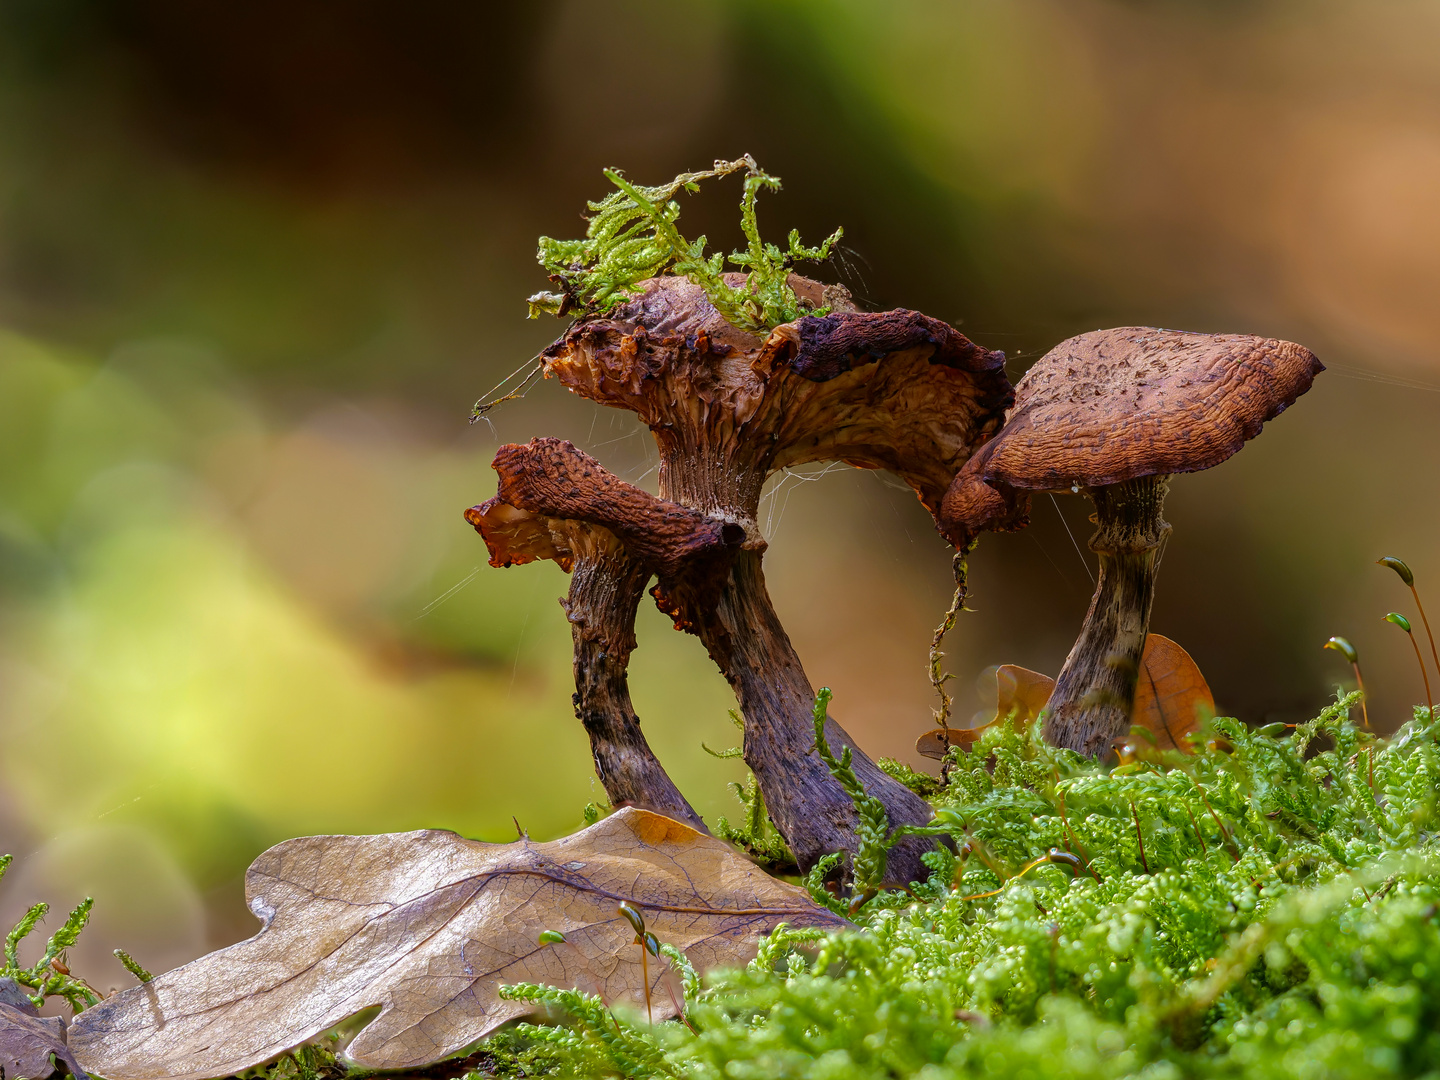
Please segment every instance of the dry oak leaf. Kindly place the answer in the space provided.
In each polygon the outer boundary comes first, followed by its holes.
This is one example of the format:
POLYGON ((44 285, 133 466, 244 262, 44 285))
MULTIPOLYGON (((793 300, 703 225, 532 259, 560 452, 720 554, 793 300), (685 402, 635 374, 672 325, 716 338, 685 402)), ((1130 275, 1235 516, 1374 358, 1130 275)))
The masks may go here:
POLYGON ((1024 728, 1034 721, 1047 703, 1054 689, 1055 681, 1046 675, 1015 665, 1008 664, 997 667, 997 710, 995 719, 979 727, 958 729, 932 729, 917 740, 916 751, 924 756, 942 761, 949 745, 958 745, 967 752, 992 725, 1002 720, 1014 721, 1024 728))
MULTIPOLYGON (((497 998, 500 985, 531 982, 587 989, 611 1003, 643 1001, 640 950, 616 905, 626 900, 642 913, 650 932, 685 952, 697 969, 740 965, 753 954, 757 938, 780 923, 838 929, 848 924, 812 902, 803 890, 772 879, 727 845, 670 819, 638 808, 625 808, 576 835, 545 843, 488 844, 438 830, 371 836, 320 836, 285 841, 261 855, 246 874, 247 900, 264 925, 257 935, 130 989, 83 1013, 72 1028, 71 1047, 85 1066, 111 1080, 196 1080, 238 1072, 274 1057, 370 1006, 382 1009, 349 1046, 348 1055, 357 1066, 381 1069, 416 1068, 450 1055, 534 1007, 497 998), (537 938, 547 929, 562 932, 566 942, 541 946, 537 938)), ((656 1018, 675 1012, 668 994, 657 993, 667 965, 649 964, 656 1018)))
POLYGON ((1178 749, 1187 753, 1194 751, 1185 736, 1193 733, 1215 715, 1215 703, 1205 678, 1189 654, 1175 641, 1151 632, 1145 642, 1131 716, 1132 726, 1142 727, 1153 736, 1158 749, 1178 749))

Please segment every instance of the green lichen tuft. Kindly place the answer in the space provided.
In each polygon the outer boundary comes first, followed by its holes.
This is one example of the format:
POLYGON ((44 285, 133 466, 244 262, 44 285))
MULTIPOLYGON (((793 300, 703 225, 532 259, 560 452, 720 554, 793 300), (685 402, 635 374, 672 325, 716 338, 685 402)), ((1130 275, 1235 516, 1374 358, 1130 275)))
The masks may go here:
POLYGON ((669 183, 648 188, 630 183, 618 169, 606 169, 604 175, 618 189, 598 202, 591 202, 586 237, 576 240, 539 239, 537 258, 560 291, 538 293, 528 299, 530 314, 606 314, 638 293, 638 283, 666 272, 685 277, 701 287, 718 311, 733 325, 752 332, 766 331, 810 311, 787 282, 795 263, 825 261, 844 232, 839 228, 818 247, 805 247, 792 229, 785 249, 761 239, 756 216, 756 199, 762 189, 780 190, 781 180, 762 171, 749 155, 733 161, 717 161, 711 170, 681 174, 669 183), (740 222, 747 246, 742 252, 706 254, 706 236, 687 241, 676 225, 681 210, 675 198, 681 190, 697 192, 701 181, 742 172, 744 176, 740 222), (726 263, 748 275, 740 287, 733 286, 724 280, 726 263))

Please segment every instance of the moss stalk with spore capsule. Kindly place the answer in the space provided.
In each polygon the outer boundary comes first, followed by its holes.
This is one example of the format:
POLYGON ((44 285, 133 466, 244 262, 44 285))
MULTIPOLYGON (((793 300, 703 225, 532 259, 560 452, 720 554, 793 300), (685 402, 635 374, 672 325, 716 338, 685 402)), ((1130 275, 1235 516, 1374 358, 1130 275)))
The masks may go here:
POLYGON ((1356 681, 1362 713, 1363 725, 1366 731, 1370 730, 1366 700, 1367 696, 1364 686, 1356 649, 1346 638, 1338 636, 1331 636, 1323 647, 1340 653, 1351 665, 1356 681))
POLYGON ((1408 619, 1399 613, 1391 612, 1385 616, 1383 620, 1397 626, 1404 631, 1411 642, 1420 668, 1425 689, 1428 711, 1433 718, 1434 712, 1434 705, 1427 673, 1418 645, 1415 641, 1412 629, 1408 619))
POLYGON ((1377 560, 1377 564, 1385 566, 1395 571, 1405 585, 1410 588, 1427 634, 1437 672, 1440 675, 1440 651, 1437 651, 1436 642, 1415 585, 1413 573, 1406 563, 1399 558, 1387 556, 1377 560))

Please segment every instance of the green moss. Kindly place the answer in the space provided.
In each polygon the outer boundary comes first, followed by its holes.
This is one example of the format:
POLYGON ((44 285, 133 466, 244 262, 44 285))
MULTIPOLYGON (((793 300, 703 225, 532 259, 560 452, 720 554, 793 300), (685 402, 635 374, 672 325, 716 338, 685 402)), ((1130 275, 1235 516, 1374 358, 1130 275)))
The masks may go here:
POLYGON ((780 190, 780 178, 764 173, 749 155, 733 161, 717 161, 711 170, 682 174, 669 183, 648 188, 630 183, 619 170, 607 169, 603 174, 618 189, 598 202, 591 202, 586 237, 576 240, 540 239, 537 258, 560 291, 538 293, 529 299, 531 318, 543 312, 559 315, 575 311, 604 315, 636 294, 639 282, 666 272, 686 277, 702 287, 719 312, 735 326, 752 331, 768 330, 810 311, 787 284, 790 268, 798 262, 827 260, 842 231, 838 229, 818 247, 805 247, 793 230, 784 249, 760 238, 755 205, 761 189, 780 190), (718 252, 706 255, 706 236, 687 241, 676 225, 681 210, 675 198, 681 190, 696 192, 701 181, 739 173, 745 174, 740 214, 746 249, 725 256, 718 252), (748 275, 743 285, 737 288, 724 281, 725 263, 748 275))
MULTIPOLYGON (((42 956, 32 965, 22 967, 18 954, 19 945, 43 920, 50 907, 43 901, 30 907, 5 937, 3 966, 0 966, 0 978, 9 978, 20 986, 35 991, 29 996, 36 1006, 42 1006, 48 997, 62 997, 76 1013, 99 1002, 99 996, 85 983, 69 974, 65 961, 67 950, 74 946, 89 920, 93 899, 85 898, 70 914, 62 925, 48 940, 42 956)), ((0 855, 0 880, 12 862, 12 855, 0 855)))
POLYGON ((778 929, 744 971, 715 974, 687 995, 685 1024, 646 1025, 583 995, 529 986, 510 991, 567 1010, 568 1026, 528 1028, 517 1037, 543 1041, 556 1074, 692 1078, 1051 1077, 1354 1077, 1435 1075, 1440 1065, 1440 881, 1437 726, 1423 709, 1391 739, 1377 739, 1347 723, 1348 698, 1292 732, 1252 732, 1233 720, 1216 720, 1213 730, 1234 748, 1109 769, 1045 744, 1033 731, 991 730, 969 755, 954 749, 950 783, 934 795, 938 827, 954 837, 958 852, 929 855, 932 877, 904 892, 878 892, 854 913, 855 931, 826 935, 778 929))

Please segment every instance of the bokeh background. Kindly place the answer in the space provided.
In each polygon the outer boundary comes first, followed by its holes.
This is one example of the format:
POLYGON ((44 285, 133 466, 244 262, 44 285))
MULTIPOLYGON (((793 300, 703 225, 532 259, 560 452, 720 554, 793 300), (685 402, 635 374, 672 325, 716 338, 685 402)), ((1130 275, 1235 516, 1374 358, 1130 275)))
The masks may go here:
MULTIPOLYGON (((560 332, 559 323, 525 321, 523 297, 546 284, 532 259, 537 235, 576 236, 611 164, 646 183, 748 151, 787 185, 760 206, 764 229, 816 239, 844 224, 844 255, 819 271, 875 307, 914 306, 1010 355, 1012 377, 1066 335, 1132 323, 1284 336, 1310 345, 1330 367, 1311 393, 1227 465, 1176 481, 1153 626, 1193 652, 1224 710, 1255 723, 1311 716, 1350 675, 1324 638, 1342 632, 1360 647, 1377 727, 1394 727, 1422 695, 1409 644, 1380 616, 1413 606, 1379 555, 1405 556, 1440 616, 1440 356, 1440 6, 1429 0, 643 0, 495 5, 430 1, 6 0, 0 12, 0 848, 18 857, 0 892, 0 923, 40 897, 62 909, 94 894, 95 919, 71 965, 103 988, 127 979, 108 951, 119 944, 156 970, 254 932, 241 895, 243 867, 266 845, 293 834, 444 827, 496 841, 569 832, 599 790, 571 707, 563 574, 548 564, 493 571, 460 511, 492 494, 495 446, 545 433, 573 439, 627 479, 654 483, 649 437, 630 420, 543 384, 471 427, 469 404, 560 332)), ((765 504, 770 589, 814 681, 835 688, 835 713, 871 752, 908 759, 934 705, 924 671, 929 633, 950 599, 949 554, 911 494, 883 475, 836 469, 778 477, 765 504)), ((995 663, 1057 672, 1089 601, 1088 504, 1040 497, 1028 532, 984 539, 972 563, 973 600, 948 649, 962 717, 993 701, 995 663)), ((728 813, 739 768, 699 749, 733 744, 730 694, 696 642, 644 610, 631 683, 654 747, 704 815, 728 813)), ((728 248, 738 240, 735 181, 686 200, 682 225, 728 248)))

